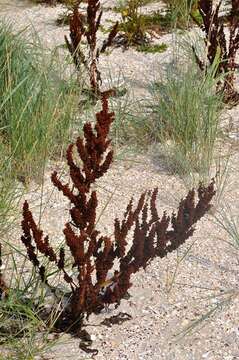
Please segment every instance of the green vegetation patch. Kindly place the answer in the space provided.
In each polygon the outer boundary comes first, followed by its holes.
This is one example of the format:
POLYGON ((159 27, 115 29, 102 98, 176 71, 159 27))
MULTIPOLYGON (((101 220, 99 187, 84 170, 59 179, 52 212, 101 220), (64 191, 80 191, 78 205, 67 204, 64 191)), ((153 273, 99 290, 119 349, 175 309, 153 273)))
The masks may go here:
POLYGON ((148 53, 161 53, 165 51, 166 51, 168 46, 166 44, 162 43, 163 44, 157 44, 153 45, 147 44, 149 45, 141 45, 137 47, 137 51, 148 53))
POLYGON ((10 158, 14 169, 19 176, 28 176, 38 171, 45 159, 59 151, 67 140, 72 121, 73 114, 76 107, 73 87, 73 82, 64 79, 64 69, 61 68, 58 62, 58 58, 52 54, 47 54, 38 42, 32 43, 32 39, 28 41, 24 39, 24 34, 13 34, 10 27, 5 24, 0 24, 0 136, 4 149, 5 157, 10 158))

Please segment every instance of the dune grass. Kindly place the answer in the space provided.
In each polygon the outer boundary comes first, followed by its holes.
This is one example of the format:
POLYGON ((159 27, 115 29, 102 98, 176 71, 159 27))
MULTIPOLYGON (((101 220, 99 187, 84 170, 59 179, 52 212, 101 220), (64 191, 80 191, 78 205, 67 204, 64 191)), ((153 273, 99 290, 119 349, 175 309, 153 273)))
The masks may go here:
POLYGON ((48 159, 59 156, 72 135, 72 129, 78 104, 74 82, 68 75, 67 81, 64 68, 59 64, 56 52, 50 54, 43 50, 39 41, 35 38, 27 36, 25 32, 15 33, 9 24, 0 22, 0 228, 1 238, 5 236, 14 223, 16 219, 19 200, 25 190, 20 182, 26 185, 31 178, 41 182, 44 167, 48 159))
POLYGON ((72 81, 64 81, 64 73, 57 62, 57 57, 52 54, 46 54, 39 43, 24 39, 25 34, 21 33, 13 34, 10 26, 2 23, 0 26, 0 137, 6 153, 11 159, 12 166, 17 175, 26 177, 34 175, 36 176, 43 162, 48 158, 60 151, 71 135, 70 131, 77 103, 74 94, 75 89, 72 88, 72 81))
POLYGON ((186 68, 179 67, 174 65, 167 68, 165 80, 153 83, 151 108, 153 109, 152 122, 151 120, 152 129, 151 133, 155 140, 161 143, 171 159, 175 167, 182 172, 190 172, 195 171, 202 174, 208 174, 214 158, 216 142, 219 134, 219 124, 221 105, 221 97, 215 93, 215 83, 212 73, 204 74, 199 74, 194 64, 190 62, 186 68))
POLYGON ((190 15, 191 11, 194 15, 197 15, 197 1, 199 0, 163 0, 167 7, 168 11, 168 17, 170 17, 171 21, 172 24, 177 27, 183 29, 188 28, 189 25, 191 20, 190 15))

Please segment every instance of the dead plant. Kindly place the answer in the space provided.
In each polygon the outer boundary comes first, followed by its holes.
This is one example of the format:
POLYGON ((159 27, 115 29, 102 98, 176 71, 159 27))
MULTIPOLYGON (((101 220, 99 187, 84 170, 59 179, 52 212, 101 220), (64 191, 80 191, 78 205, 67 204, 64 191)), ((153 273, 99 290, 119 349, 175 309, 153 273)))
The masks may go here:
POLYGON ((48 236, 44 236, 43 232, 36 223, 26 201, 23 206, 22 235, 21 239, 27 250, 28 257, 39 273, 42 281, 53 289, 39 254, 43 255, 62 272, 64 280, 71 289, 71 295, 68 303, 58 321, 58 327, 64 330, 73 324, 81 322, 84 316, 93 313, 97 313, 108 304, 119 304, 131 286, 131 275, 146 267, 157 255, 162 258, 179 247, 193 234, 195 224, 211 207, 210 202, 215 193, 213 181, 207 188, 200 184, 198 191, 198 200, 195 205, 195 191, 191 190, 179 205, 178 212, 168 216, 165 211, 160 219, 156 206, 158 189, 144 192, 134 207, 132 197, 125 211, 122 220, 114 219, 114 235, 110 237, 102 234, 96 227, 96 215, 98 204, 97 192, 91 188, 96 181, 107 172, 113 161, 113 151, 110 147, 108 136, 111 124, 114 119, 114 113, 109 112, 107 99, 103 96, 102 105, 102 110, 96 114, 96 122, 94 129, 90 123, 84 124, 84 138, 79 137, 76 142, 68 147, 67 158, 71 183, 63 184, 59 178, 57 172, 53 172, 51 179, 53 184, 70 202, 70 219, 65 225, 63 232, 65 236, 65 242, 71 253, 73 274, 65 263, 66 247, 61 247, 59 255, 50 245, 48 236), (76 152, 79 156, 81 165, 75 159, 76 152), (131 229, 132 238, 129 243, 131 229))
MULTIPOLYGON (((220 11, 222 3, 222 0, 221 0, 216 4, 214 4, 213 0, 198 0, 198 8, 202 19, 203 25, 192 14, 192 17, 196 24, 202 29, 205 34, 205 42, 207 50, 207 58, 210 65, 215 64, 215 60, 219 63, 217 71, 215 75, 223 75, 223 80, 220 80, 218 84, 218 90, 223 91, 224 97, 224 102, 235 105, 239 103, 239 95, 234 86, 235 70, 239 68, 239 64, 236 63, 236 57, 239 47, 239 0, 230 0, 230 4, 231 8, 229 16, 227 18, 227 25, 229 32, 229 40, 226 39, 225 17, 220 17, 220 11)), ((197 54, 195 48, 193 48, 196 60, 201 70, 205 71, 208 68, 206 62, 200 59, 197 54)))
POLYGON ((101 21, 102 13, 99 0, 88 0, 87 11, 87 16, 85 17, 79 10, 79 6, 82 1, 80 0, 74 7, 69 19, 70 29, 70 38, 65 36, 66 43, 80 77, 81 77, 81 67, 84 66, 89 76, 90 88, 92 97, 96 99, 100 98, 103 96, 114 96, 116 91, 114 88, 106 91, 101 91, 100 87, 102 83, 100 72, 98 68, 98 63, 100 54, 104 53, 107 48, 111 46, 113 40, 117 34, 118 22, 113 26, 108 36, 100 47, 97 46, 97 33, 99 29, 101 21), (85 54, 82 47, 83 39, 87 40, 88 54, 85 54))

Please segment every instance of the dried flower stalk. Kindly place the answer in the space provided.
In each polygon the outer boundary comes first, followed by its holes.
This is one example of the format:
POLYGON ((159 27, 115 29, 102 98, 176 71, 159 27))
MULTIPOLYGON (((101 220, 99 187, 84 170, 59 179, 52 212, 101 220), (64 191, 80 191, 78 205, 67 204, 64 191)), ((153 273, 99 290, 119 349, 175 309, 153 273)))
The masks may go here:
POLYGON ((94 129, 89 122, 84 125, 84 138, 79 137, 74 145, 69 146, 67 152, 67 160, 72 185, 62 183, 55 171, 51 178, 54 185, 71 202, 70 215, 71 219, 65 225, 64 232, 66 244, 69 249, 73 260, 72 267, 76 269, 77 276, 69 275, 65 268, 65 251, 63 247, 58 257, 50 245, 48 239, 36 224, 26 201, 23 208, 22 234, 22 241, 26 246, 29 259, 39 271, 42 281, 48 282, 45 269, 41 264, 36 250, 43 254, 63 272, 64 280, 71 286, 72 294, 69 305, 64 314, 72 322, 80 318, 85 314, 98 313, 106 304, 119 303, 131 286, 131 275, 137 272, 141 267, 145 269, 152 259, 158 256, 162 258, 185 242, 194 232, 194 225, 210 208, 210 202, 215 193, 213 181, 207 188, 200 184, 198 191, 198 200, 195 204, 195 190, 190 191, 184 200, 180 202, 178 212, 168 216, 165 212, 160 219, 156 206, 158 189, 144 192, 135 206, 132 198, 129 202, 121 222, 117 217, 114 221, 114 235, 110 237, 103 235, 96 228, 96 215, 98 204, 97 192, 91 188, 95 181, 104 175, 112 164, 113 154, 108 137, 110 127, 114 119, 114 113, 109 112, 107 98, 102 99, 102 110, 96 114, 96 122, 94 129), (74 148, 80 160, 81 165, 76 164, 74 148), (133 235, 129 245, 129 231, 133 229, 133 235), (109 275, 113 270, 113 275, 109 275))
MULTIPOLYGON (((92 95, 96 98, 100 98, 106 94, 101 91, 100 87, 102 83, 100 71, 97 66, 100 54, 105 52, 106 49, 111 46, 118 30, 118 22, 114 25, 109 34, 107 39, 105 39, 101 47, 97 47, 97 32, 99 29, 102 15, 102 11, 100 8, 100 0, 88 0, 87 13, 86 20, 83 14, 80 13, 79 9, 80 1, 74 6, 72 14, 70 17, 70 40, 65 35, 65 41, 70 52, 79 75, 81 75, 81 67, 83 64, 89 75, 90 84, 92 95), (89 52, 86 57, 81 47, 82 43, 84 37, 87 42, 89 52)), ((115 89, 106 90, 107 95, 115 95, 115 89)))
MULTIPOLYGON (((239 68, 239 64, 236 63, 236 57, 239 47, 239 0, 231 0, 231 8, 229 16, 227 17, 229 33, 229 40, 227 41, 225 33, 225 27, 223 18, 219 16, 220 9, 223 1, 221 0, 216 4, 214 4, 213 0, 199 0, 198 4, 198 8, 202 18, 203 24, 198 23, 197 19, 192 15, 192 17, 197 24, 205 33, 205 42, 207 49, 207 57, 210 65, 212 65, 217 58, 219 58, 219 66, 216 75, 220 74, 224 74, 224 81, 219 81, 218 86, 219 90, 224 92, 224 101, 236 105, 239 101, 239 94, 235 89, 234 85, 235 75, 235 70, 239 68)), ((204 61, 201 60, 196 53, 195 49, 193 48, 196 60, 201 70, 205 70, 207 66, 204 61)))

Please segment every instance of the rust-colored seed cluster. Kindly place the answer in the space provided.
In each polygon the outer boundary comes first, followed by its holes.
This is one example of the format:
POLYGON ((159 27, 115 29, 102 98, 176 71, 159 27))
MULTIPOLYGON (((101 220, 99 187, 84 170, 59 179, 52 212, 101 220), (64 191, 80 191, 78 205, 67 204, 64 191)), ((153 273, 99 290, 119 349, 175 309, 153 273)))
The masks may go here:
POLYGON ((62 271, 66 282, 71 286, 72 294, 68 310, 72 321, 84 315, 100 311, 106 304, 119 303, 131 286, 131 275, 135 273, 141 268, 145 268, 155 256, 163 257, 180 246, 194 231, 193 225, 208 211, 214 192, 213 182, 207 187, 200 185, 198 191, 198 201, 195 205, 195 190, 190 191, 184 200, 180 202, 178 212, 168 216, 165 212, 160 219, 156 206, 158 189, 144 192, 134 207, 134 199, 130 200, 121 221, 117 217, 114 221, 114 234, 111 238, 102 234, 96 229, 96 212, 98 203, 96 190, 92 190, 92 186, 98 178, 104 175, 112 163, 113 155, 108 137, 110 126, 114 118, 114 114, 109 112, 107 98, 102 99, 102 110, 96 114, 96 122, 94 129, 90 123, 84 124, 84 138, 78 138, 75 145, 70 145, 67 151, 67 159, 72 186, 62 183, 55 171, 52 175, 52 182, 69 200, 71 204, 70 213, 71 220, 66 223, 64 230, 65 240, 73 259, 72 265, 76 270, 76 276, 70 276, 65 268, 65 252, 62 248, 58 257, 49 243, 48 236, 44 237, 42 232, 36 224, 29 209, 27 202, 24 203, 22 227, 23 231, 22 241, 26 246, 29 258, 38 270, 43 281, 47 281, 45 269, 41 264, 37 254, 36 249, 44 255, 62 271), (81 165, 76 164, 74 153, 78 154, 81 165), (129 246, 130 229, 133 235, 129 246))
MULTIPOLYGON (((213 0, 199 0, 198 7, 200 13, 203 21, 203 25, 199 24, 196 18, 192 16, 194 20, 206 34, 205 42, 208 49, 207 52, 207 56, 210 64, 212 65, 218 56, 220 61, 218 69, 218 74, 222 74, 225 75, 224 80, 219 82, 218 86, 220 90, 222 90, 224 94, 224 101, 236 104, 239 102, 239 93, 235 90, 234 85, 235 69, 239 68, 239 66, 236 62, 236 55, 239 48, 239 0, 231 0, 231 8, 229 16, 227 17, 229 32, 230 33, 228 43, 226 38, 225 31, 224 20, 219 15, 220 7, 221 9, 222 0, 218 4, 214 4, 213 0)), ((197 55, 195 49, 193 49, 198 64, 201 70, 205 70, 206 65, 197 55)))

